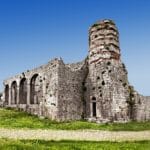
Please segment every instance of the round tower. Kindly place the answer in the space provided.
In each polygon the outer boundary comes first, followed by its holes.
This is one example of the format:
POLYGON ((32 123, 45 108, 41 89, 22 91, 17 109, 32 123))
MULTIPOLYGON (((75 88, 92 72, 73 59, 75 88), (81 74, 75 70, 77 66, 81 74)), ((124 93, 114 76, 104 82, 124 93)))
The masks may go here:
POLYGON ((119 39, 119 34, 117 28, 115 24, 112 20, 104 20, 100 21, 91 26, 89 30, 89 62, 90 64, 94 63, 98 63, 105 60, 112 60, 116 61, 120 60, 120 56, 119 39))
POLYGON ((101 122, 114 121, 124 121, 128 120, 128 115, 127 117, 128 110, 126 101, 128 97, 128 86, 127 73, 124 66, 121 61, 120 56, 119 38, 119 34, 116 26, 114 22, 110 20, 103 20, 96 23, 90 27, 89 32, 89 49, 88 68, 89 70, 85 85, 86 87, 85 99, 86 101, 86 117, 93 120, 93 119, 101 122))

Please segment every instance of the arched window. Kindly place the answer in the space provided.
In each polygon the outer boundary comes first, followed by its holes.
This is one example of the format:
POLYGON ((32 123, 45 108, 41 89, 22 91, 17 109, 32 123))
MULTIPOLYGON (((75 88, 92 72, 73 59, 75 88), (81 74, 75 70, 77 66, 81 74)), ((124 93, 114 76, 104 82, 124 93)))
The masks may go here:
POLYGON ((15 81, 13 81, 11 87, 11 104, 17 104, 17 82, 15 81))
POLYGON ((27 104, 27 82, 26 78, 23 78, 20 83, 19 92, 19 103, 22 104, 27 104))
POLYGON ((8 105, 9 97, 9 85, 6 85, 5 88, 5 104, 8 105))
POLYGON ((30 85, 30 104, 38 104, 38 84, 37 77, 38 79, 38 74, 37 74, 33 75, 33 77, 31 78, 30 85))
POLYGON ((92 101, 96 101, 96 97, 93 96, 92 99, 92 101))

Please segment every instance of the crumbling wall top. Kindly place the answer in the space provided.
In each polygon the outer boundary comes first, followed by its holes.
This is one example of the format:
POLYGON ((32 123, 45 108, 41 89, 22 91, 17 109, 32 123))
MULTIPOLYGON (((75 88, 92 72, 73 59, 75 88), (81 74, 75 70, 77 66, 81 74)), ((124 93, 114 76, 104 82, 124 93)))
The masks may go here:
POLYGON ((85 60, 83 60, 83 61, 75 63, 67 64, 66 63, 66 67, 70 68, 73 72, 74 71, 80 70, 84 67, 85 63, 85 60))

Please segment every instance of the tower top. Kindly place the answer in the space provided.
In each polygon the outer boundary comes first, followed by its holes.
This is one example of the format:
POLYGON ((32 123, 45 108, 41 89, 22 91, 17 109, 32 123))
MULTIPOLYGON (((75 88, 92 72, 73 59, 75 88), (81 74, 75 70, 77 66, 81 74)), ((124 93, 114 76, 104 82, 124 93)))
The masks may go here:
POLYGON ((107 23, 114 25, 115 25, 114 21, 110 19, 102 19, 104 20, 99 20, 92 25, 92 27, 98 24, 109 24, 107 23))
POLYGON ((106 60, 118 60, 120 59, 120 55, 119 38, 119 33, 117 28, 115 24, 112 20, 108 19, 106 19, 98 21, 90 27, 89 32, 89 57, 91 58, 91 62, 95 62, 97 60, 101 61, 106 60))
MULTIPOLYGON (((111 27, 114 28, 114 31, 115 29, 118 34, 118 30, 116 26, 116 25, 113 20, 107 19, 102 19, 104 20, 100 20, 95 23, 90 27, 89 31, 92 31, 90 32, 94 31, 95 27, 97 29, 99 27, 101 27, 101 29, 106 29, 110 27, 111 29, 111 27)), ((100 29, 99 28, 99 30, 100 30, 100 29)))

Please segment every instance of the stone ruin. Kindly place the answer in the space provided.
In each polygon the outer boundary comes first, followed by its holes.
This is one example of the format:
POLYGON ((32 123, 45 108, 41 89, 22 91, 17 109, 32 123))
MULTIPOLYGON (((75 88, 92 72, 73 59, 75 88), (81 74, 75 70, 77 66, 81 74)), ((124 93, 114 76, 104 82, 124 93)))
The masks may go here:
POLYGON ((143 121, 150 120, 150 97, 145 97, 139 94, 134 89, 128 82, 127 71, 125 66, 121 60, 121 55, 119 43, 119 35, 118 30, 114 22, 108 19, 97 22, 89 28, 89 50, 87 58, 81 62, 70 64, 65 64, 62 59, 57 58, 50 61, 47 64, 35 69, 21 73, 4 81, 4 107, 11 107, 20 109, 32 114, 35 114, 39 116, 47 117, 53 120, 62 121, 78 120, 83 119, 100 123, 103 122, 126 122, 134 120, 139 121, 143 121))
POLYGON ((0 107, 3 106, 3 98, 2 97, 3 95, 0 91, 0 107))

